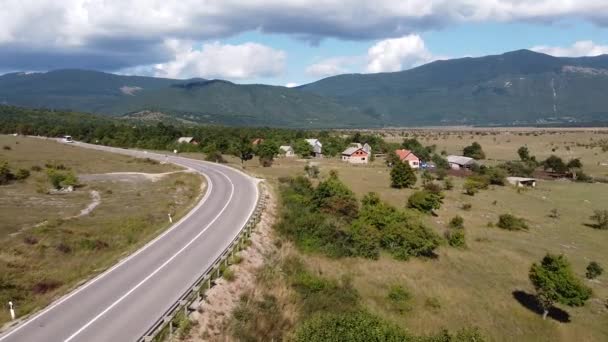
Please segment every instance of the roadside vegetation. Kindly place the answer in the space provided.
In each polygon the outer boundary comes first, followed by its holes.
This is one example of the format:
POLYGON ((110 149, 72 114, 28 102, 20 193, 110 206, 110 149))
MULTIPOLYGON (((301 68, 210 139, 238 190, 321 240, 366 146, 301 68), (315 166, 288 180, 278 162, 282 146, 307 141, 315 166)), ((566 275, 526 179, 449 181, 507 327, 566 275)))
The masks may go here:
MULTIPOLYGON (((81 282, 101 272, 144 244, 169 226, 168 213, 177 219, 188 211, 200 196, 202 180, 198 175, 182 172, 173 165, 162 165, 152 160, 138 159, 97 151, 88 150, 42 139, 6 136, 0 136, 0 143, 11 147, 0 152, 0 160, 4 160, 11 174, 20 174, 19 170, 29 170, 29 177, 15 180, 0 186, 0 283, 0 302, 13 301, 19 318, 40 309, 81 282), (173 172, 153 182, 142 177, 131 179, 105 175, 107 172, 147 172, 148 173, 173 172), (99 202, 83 214, 84 210, 96 202, 91 193, 99 194, 99 202), (66 190, 72 185, 73 191, 66 190)), ((0 323, 10 320, 7 310, 1 310, 0 323)))

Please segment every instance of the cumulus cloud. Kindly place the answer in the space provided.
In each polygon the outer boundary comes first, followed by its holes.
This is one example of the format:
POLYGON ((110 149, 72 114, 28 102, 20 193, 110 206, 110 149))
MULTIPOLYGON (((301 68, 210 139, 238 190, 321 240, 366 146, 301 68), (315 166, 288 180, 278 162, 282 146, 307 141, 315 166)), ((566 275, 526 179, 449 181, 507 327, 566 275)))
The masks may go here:
POLYGON ((548 23, 567 17, 576 18, 608 27, 608 2, 604 0, 575 1, 569 0, 375 0, 353 0, 346 2, 342 0, 259 0, 253 1, 231 0, 183 0, 177 1, 155 0, 3 0, 0 15, 0 67, 11 69, 38 69, 60 67, 93 67, 115 70, 145 64, 164 63, 173 53, 163 42, 171 39, 200 42, 220 39, 243 32, 255 30, 273 33, 283 33, 311 41, 316 41, 328 37, 351 40, 370 40, 400 37, 413 33, 465 22, 500 21, 536 21, 548 23))
POLYGON ((174 52, 174 57, 168 62, 155 65, 156 76, 174 78, 188 78, 192 77, 217 78, 235 80, 242 80, 263 77, 271 77, 280 75, 284 72, 286 55, 284 51, 274 49, 264 45, 250 42, 238 45, 222 44, 218 42, 203 44, 200 50, 195 49, 192 42, 175 40, 166 41, 167 46, 174 52))
POLYGON ((321 60, 307 67, 305 71, 310 76, 319 78, 332 76, 340 74, 348 73, 352 72, 352 68, 360 65, 364 59, 362 56, 340 56, 338 57, 334 57, 321 60))
POLYGON ((419 35, 413 34, 398 38, 383 40, 370 47, 368 51, 368 64, 366 70, 371 73, 400 71, 406 69, 430 62, 438 58, 433 56, 427 49, 423 40, 419 35))
POLYGON ((583 41, 578 41, 571 45, 566 47, 552 46, 547 46, 545 45, 532 47, 531 50, 547 54, 558 57, 569 57, 592 56, 596 56, 604 54, 608 54, 608 45, 601 45, 597 44, 590 40, 583 41))

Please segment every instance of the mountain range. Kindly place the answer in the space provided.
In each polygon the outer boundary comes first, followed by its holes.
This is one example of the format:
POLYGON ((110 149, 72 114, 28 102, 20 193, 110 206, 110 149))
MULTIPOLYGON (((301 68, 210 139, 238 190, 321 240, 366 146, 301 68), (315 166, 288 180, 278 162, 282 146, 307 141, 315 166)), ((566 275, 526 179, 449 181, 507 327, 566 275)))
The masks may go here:
POLYGON ((576 58, 555 57, 527 50, 519 50, 499 55, 438 61, 400 72, 369 74, 349 74, 330 77, 297 88, 263 85, 242 85, 220 80, 191 79, 183 80, 136 76, 126 76, 86 70, 59 70, 42 73, 12 73, 0 76, 0 104, 61 109, 146 119, 147 113, 162 113, 162 116, 193 123, 311 128, 350 127, 365 127, 466 124, 481 125, 546 124, 608 122, 608 55, 576 58))

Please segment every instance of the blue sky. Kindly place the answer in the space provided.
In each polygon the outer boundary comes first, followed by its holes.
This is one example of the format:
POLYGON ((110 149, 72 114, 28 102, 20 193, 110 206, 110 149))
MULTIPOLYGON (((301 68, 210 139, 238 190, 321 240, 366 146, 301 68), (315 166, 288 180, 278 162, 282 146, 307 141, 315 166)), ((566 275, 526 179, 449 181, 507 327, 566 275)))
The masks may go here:
POLYGON ((0 15, 0 72, 19 71, 44 71, 61 68, 82 68, 121 73, 178 78, 200 77, 225 79, 240 83, 262 83, 279 85, 302 84, 339 73, 358 72, 365 73, 400 71, 439 59, 497 54, 518 49, 529 48, 556 56, 588 56, 608 53, 608 0, 377 0, 373 2, 362 0, 248 0, 182 0, 178 2, 159 0, 62 0, 3 0, 3 10, 0 15))
MULTIPOLYGON (((608 46, 608 27, 601 27, 579 20, 571 20, 552 24, 538 23, 486 23, 462 24, 421 33, 419 33, 429 51, 436 55, 454 58, 469 56, 481 56, 541 46, 562 47, 567 48, 580 41, 591 41, 598 46, 608 46)), ((364 56, 369 48, 379 40, 350 41, 332 38, 327 38, 318 44, 311 44, 285 34, 267 34, 256 31, 239 34, 223 41, 230 44, 241 44, 247 42, 262 42, 266 45, 284 50, 288 53, 286 72, 280 75, 269 78, 254 78, 241 83, 267 83, 281 85, 292 83, 300 85, 320 79, 305 72, 307 67, 322 60, 338 56, 364 56)), ((364 67, 352 67, 352 72, 365 72, 364 67)))

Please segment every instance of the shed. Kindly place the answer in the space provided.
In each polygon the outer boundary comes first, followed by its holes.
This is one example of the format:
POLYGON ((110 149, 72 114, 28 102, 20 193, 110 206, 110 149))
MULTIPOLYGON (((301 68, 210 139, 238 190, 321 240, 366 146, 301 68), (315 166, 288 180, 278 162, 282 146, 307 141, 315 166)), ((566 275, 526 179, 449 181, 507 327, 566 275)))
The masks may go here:
POLYGON ((192 137, 180 137, 179 139, 178 137, 177 143, 182 144, 182 143, 189 144, 197 145, 199 143, 192 137))
POLYGON ((475 159, 468 157, 462 156, 450 155, 446 158, 451 168, 456 170, 463 169, 470 169, 473 165, 477 164, 476 163, 475 159))
POLYGON ((507 177, 507 182, 512 185, 519 187, 530 187, 535 188, 537 180, 535 178, 515 177, 507 177))
POLYGON ((317 139, 305 139, 307 142, 312 148, 312 152, 315 157, 321 157, 322 155, 322 143, 317 139))
POLYGON ((293 157, 295 156, 295 152, 293 148, 291 146, 287 145, 284 145, 279 147, 280 153, 286 157, 293 157))

